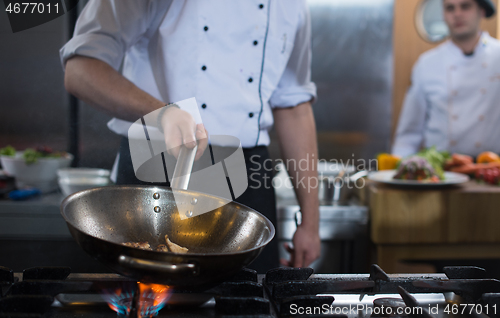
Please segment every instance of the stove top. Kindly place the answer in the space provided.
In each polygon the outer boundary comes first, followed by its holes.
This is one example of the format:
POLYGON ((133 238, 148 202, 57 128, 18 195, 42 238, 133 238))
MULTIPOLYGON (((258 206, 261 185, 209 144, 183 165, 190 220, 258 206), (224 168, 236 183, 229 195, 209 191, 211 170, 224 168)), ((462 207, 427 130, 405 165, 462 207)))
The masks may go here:
MULTIPOLYGON (((210 290, 198 293, 170 290, 164 286, 158 287, 168 292, 161 298, 167 300, 165 304, 156 304, 154 309, 160 309, 157 317, 355 317, 416 317, 429 318, 454 317, 497 318, 497 309, 500 310, 500 280, 487 278, 485 270, 475 267, 446 267, 443 274, 405 274, 389 275, 376 265, 372 265, 370 274, 324 274, 314 275, 311 268, 279 268, 268 271, 265 275, 258 275, 254 270, 244 269, 231 279, 210 290)), ((143 317, 140 313, 145 308, 135 305, 139 296, 144 295, 146 300, 157 299, 158 286, 145 291, 135 282, 115 274, 87 274, 71 273, 68 267, 44 267, 27 269, 22 273, 15 273, 7 268, 0 266, 0 317, 143 317), (122 313, 117 314, 112 308, 122 313)))

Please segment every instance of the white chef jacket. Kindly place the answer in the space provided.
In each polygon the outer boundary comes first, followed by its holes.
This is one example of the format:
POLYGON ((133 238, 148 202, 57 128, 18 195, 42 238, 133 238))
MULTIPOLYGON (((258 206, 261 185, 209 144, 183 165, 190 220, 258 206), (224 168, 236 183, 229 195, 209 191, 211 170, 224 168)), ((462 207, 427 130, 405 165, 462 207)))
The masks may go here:
MULTIPOLYGON (((243 148, 270 144, 268 132, 273 123, 272 107, 291 107, 316 98, 316 88, 310 79, 311 48, 310 21, 306 0, 210 0, 173 0, 169 8, 166 0, 90 0, 79 17, 73 38, 60 50, 63 66, 67 59, 74 55, 87 56, 102 60, 117 70, 121 69, 123 75, 144 91, 165 102, 173 102, 195 97, 197 101, 202 120, 210 135, 231 135, 240 138, 243 148), (155 21, 160 21, 155 28, 155 21)), ((131 123, 115 118, 107 124, 111 130, 126 137, 131 123)))
POLYGON ((448 41, 422 55, 413 68, 412 85, 406 96, 402 112, 400 117, 395 141, 392 152, 397 155, 404 156, 416 153, 421 146, 428 147, 434 146, 441 151, 447 150, 453 153, 458 153, 476 156, 483 151, 492 151, 500 154, 500 42, 484 31, 472 56, 466 56, 452 41, 448 41))

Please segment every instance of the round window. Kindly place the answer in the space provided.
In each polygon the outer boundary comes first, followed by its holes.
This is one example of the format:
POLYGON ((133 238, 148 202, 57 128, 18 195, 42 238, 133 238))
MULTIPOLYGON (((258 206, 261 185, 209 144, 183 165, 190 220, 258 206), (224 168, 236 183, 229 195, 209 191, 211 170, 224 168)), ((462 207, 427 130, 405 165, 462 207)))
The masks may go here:
POLYGON ((416 27, 419 34, 424 40, 431 42, 439 42, 445 39, 449 35, 449 31, 443 17, 443 5, 442 0, 421 0, 421 1, 417 9, 415 18, 416 22, 416 27))

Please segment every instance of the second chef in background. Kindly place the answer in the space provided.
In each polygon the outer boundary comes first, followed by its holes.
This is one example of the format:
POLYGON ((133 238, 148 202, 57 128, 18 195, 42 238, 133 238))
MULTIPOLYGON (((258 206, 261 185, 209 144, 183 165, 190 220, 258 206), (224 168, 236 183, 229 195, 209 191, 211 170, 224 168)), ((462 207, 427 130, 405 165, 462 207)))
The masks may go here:
POLYGON ((399 122, 392 151, 396 155, 403 157, 416 153, 420 148, 436 146, 438 150, 475 156, 484 151, 500 152, 500 42, 481 30, 480 25, 482 19, 495 15, 495 8, 491 0, 443 0, 444 12, 444 19, 450 31, 450 40, 423 54, 414 66, 412 77, 412 85, 406 96, 399 122))

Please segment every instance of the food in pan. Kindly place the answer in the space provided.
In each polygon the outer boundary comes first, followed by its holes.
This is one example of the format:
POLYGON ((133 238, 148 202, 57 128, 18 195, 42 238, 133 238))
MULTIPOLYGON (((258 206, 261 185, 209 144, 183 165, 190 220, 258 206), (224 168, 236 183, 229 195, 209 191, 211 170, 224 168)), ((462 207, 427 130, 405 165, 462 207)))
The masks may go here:
POLYGON ((424 181, 431 182, 437 182, 441 180, 435 169, 433 167, 425 158, 418 156, 411 156, 411 157, 404 159, 400 164, 393 179, 410 180, 424 181))
POLYGON ((182 247, 170 241, 170 240, 168 237, 168 235, 165 235, 165 239, 168 247, 171 252, 178 253, 187 253, 188 251, 188 249, 184 247, 182 247))
POLYGON ((124 242, 126 243, 122 243, 122 245, 130 247, 142 249, 147 250, 153 250, 148 242, 124 242))
POLYGON ((161 244, 157 246, 156 251, 163 252, 169 252, 169 250, 167 246, 163 244, 161 244))
POLYGON ((188 249, 172 242, 170 240, 167 235, 165 235, 166 245, 164 244, 159 244, 156 249, 153 249, 148 242, 129 242, 121 243, 122 245, 134 248, 138 248, 140 249, 153 251, 164 252, 183 253, 187 253, 188 249))

